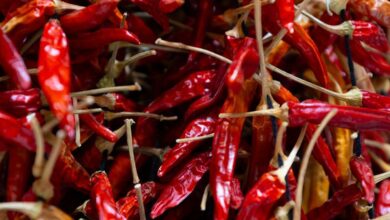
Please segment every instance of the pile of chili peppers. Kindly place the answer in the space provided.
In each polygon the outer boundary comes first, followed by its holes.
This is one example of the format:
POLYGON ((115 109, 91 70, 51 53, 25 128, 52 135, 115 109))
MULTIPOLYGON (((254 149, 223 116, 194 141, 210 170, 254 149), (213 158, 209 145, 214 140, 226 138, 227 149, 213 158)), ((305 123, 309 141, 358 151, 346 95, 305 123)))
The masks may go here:
POLYGON ((384 0, 181 0, 0 0, 0 219, 7 219, 240 219, 317 220, 336 219, 390 219, 390 43, 390 1, 384 0))

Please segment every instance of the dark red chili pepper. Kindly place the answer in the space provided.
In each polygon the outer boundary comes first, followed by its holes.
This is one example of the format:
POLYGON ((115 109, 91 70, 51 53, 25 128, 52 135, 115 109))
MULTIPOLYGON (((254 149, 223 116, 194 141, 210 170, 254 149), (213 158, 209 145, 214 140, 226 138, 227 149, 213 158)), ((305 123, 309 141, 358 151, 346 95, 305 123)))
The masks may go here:
POLYGON ((165 13, 170 13, 176 10, 184 4, 184 0, 160 0, 159 5, 160 10, 164 12, 165 13))
POLYGON ((353 39, 361 41, 374 48, 386 53, 389 49, 389 43, 387 39, 386 35, 382 29, 382 28, 372 23, 363 21, 349 21, 353 27, 352 37, 353 39))
MULTIPOLYGON (((179 143, 175 145, 172 149, 165 154, 161 166, 158 171, 158 176, 162 177, 164 175, 187 157, 189 156, 192 151, 202 143, 201 141, 188 141, 190 142, 179 143)), ((213 133, 216 120, 217 120, 217 114, 213 113, 212 114, 195 119, 188 124, 183 132, 180 136, 180 138, 190 138, 197 137, 213 133)))
MULTIPOLYGON (((136 217, 139 211, 138 203, 135 189, 132 189, 125 197, 117 201, 116 206, 117 204, 118 210, 126 219, 131 219, 136 217)), ((158 195, 159 192, 161 187, 160 185, 152 181, 150 182, 142 183, 141 188, 142 195, 144 204, 147 204, 158 195)))
POLYGON ((118 41, 124 41, 130 43, 136 44, 140 44, 140 42, 137 37, 137 36, 131 33, 124 29, 118 28, 102 28, 97 31, 92 33, 82 33, 77 35, 74 39, 69 40, 70 47, 81 50, 84 49, 91 49, 100 48, 104 47, 113 42, 118 41))
POLYGON ((127 98, 123 95, 119 93, 111 93, 104 95, 95 97, 95 102, 100 106, 105 107, 111 110, 116 111, 120 111, 133 112, 138 110, 139 108, 137 104, 133 101, 132 100, 127 98))
POLYGON ((231 196, 231 201, 232 199, 230 206, 234 209, 239 209, 241 206, 243 202, 244 198, 243 193, 240 186, 240 182, 237 178, 233 178, 231 184, 232 192, 231 190, 232 195, 231 196))
POLYGON ((323 205, 312 210, 307 213, 307 219, 312 220, 325 220, 333 218, 339 214, 349 205, 355 202, 360 199, 363 195, 360 189, 356 184, 352 184, 334 193, 332 197, 326 202, 323 205))
POLYGON ((373 172, 369 164, 361 157, 357 157, 355 156, 351 158, 350 162, 350 166, 352 174, 354 175, 357 180, 357 181, 361 186, 363 190, 366 200, 371 204, 374 200, 374 193, 375 185, 373 172))
POLYGON ((72 112, 72 103, 70 95, 70 67, 68 46, 66 37, 57 20, 51 20, 45 25, 40 44, 38 66, 39 70, 38 79, 44 94, 56 118, 60 121, 60 125, 66 132, 68 139, 73 139, 75 132, 75 125, 74 116, 72 112))
POLYGON ((142 19, 132 14, 128 14, 127 20, 128 26, 128 30, 137 35, 141 42, 146 43, 154 43, 157 38, 156 34, 153 31, 153 30, 148 27, 142 19))
POLYGON ((101 0, 96 3, 89 6, 83 9, 76 11, 70 13, 60 17, 61 26, 62 26, 66 33, 70 34, 74 34, 79 32, 83 32, 94 29, 99 26, 113 13, 116 8, 119 1, 117 0, 101 0))
POLYGON ((390 180, 386 180, 382 182, 379 189, 379 193, 376 200, 375 207, 375 212, 376 216, 381 216, 390 213, 390 200, 389 196, 390 192, 390 180))
POLYGON ((131 167, 130 163, 129 154, 128 152, 121 152, 117 155, 116 155, 112 164, 109 171, 108 176, 111 183, 112 188, 114 197, 116 200, 121 194, 122 193, 127 191, 130 187, 132 179, 131 167))
POLYGON ((168 209, 176 206, 179 204, 194 190, 197 183, 202 177, 209 168, 211 156, 210 152, 206 152, 199 155, 194 158, 185 165, 171 180, 168 184, 164 186, 161 192, 159 197, 153 207, 150 215, 153 219, 159 216, 164 213, 168 209))
POLYGON ((278 18, 278 22, 280 26, 286 28, 291 34, 294 30, 294 21, 295 17, 294 2, 293 0, 276 0, 275 3, 276 8, 277 10, 276 12, 279 19, 278 18))
POLYGON ((41 99, 39 90, 34 88, 35 89, 23 90, 11 90, 0 92, 0 109, 4 111, 17 117, 25 116, 29 113, 38 111, 41 106, 41 99))
POLYGON ((169 21, 167 16, 160 10, 159 6, 158 6, 160 1, 158 0, 130 0, 133 4, 137 5, 137 6, 151 15, 155 20, 164 30, 165 31, 167 31, 169 27, 169 21))
MULTIPOLYGON (((334 43, 339 37, 338 35, 330 32, 324 29, 318 25, 317 25, 313 27, 314 28, 310 31, 310 35, 317 46, 319 50, 319 52, 323 52, 323 51, 334 43)), ((336 14, 330 15, 327 13, 323 13, 321 17, 320 18, 321 21, 330 25, 336 25, 340 23, 340 18, 336 14)))
POLYGON ((11 41, 3 31, 4 30, 0 30, 0 46, 1 50, 0 57, 0 65, 9 76, 13 82, 18 88, 23 89, 27 89, 31 87, 31 79, 27 71, 26 67, 22 58, 17 50, 11 41))
POLYGON ((100 136, 111 142, 116 142, 118 139, 117 135, 109 129, 97 121, 93 114, 79 114, 80 121, 86 124, 86 125, 100 136))
POLYGON ((96 209, 98 213, 99 219, 104 220, 111 220, 126 219, 118 211, 114 200, 110 183, 108 177, 104 171, 98 171, 93 173, 91 177, 91 188, 92 186, 91 193, 91 202, 96 209))

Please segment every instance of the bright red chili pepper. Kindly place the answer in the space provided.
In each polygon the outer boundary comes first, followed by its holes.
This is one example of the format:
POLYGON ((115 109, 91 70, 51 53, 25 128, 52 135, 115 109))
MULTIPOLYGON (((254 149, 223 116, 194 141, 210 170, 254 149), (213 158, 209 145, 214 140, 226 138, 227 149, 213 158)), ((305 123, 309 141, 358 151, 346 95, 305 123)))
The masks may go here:
POLYGON ((277 11, 276 11, 278 18, 278 22, 280 26, 286 28, 291 34, 294 30, 294 22, 295 18, 294 1, 292 0, 276 0, 275 3, 275 4, 277 11))
POLYGON ((70 13, 60 17, 61 26, 63 27, 64 31, 68 34, 74 34, 79 32, 83 32, 94 29, 99 26, 113 13, 116 8, 119 1, 117 0, 101 0, 94 4, 90 5, 83 9, 76 11, 70 13))
POLYGON ((51 20, 45 25, 40 44, 38 67, 39 69, 38 79, 44 94, 55 116, 60 122, 60 126, 66 131, 68 139, 73 139, 75 132, 75 125, 74 116, 72 112, 72 103, 70 95, 70 67, 68 46, 66 37, 57 20, 51 20))
POLYGON ((350 6, 354 9, 354 11, 364 16, 366 16, 374 20, 380 24, 386 27, 390 27, 390 4, 388 1, 384 0, 351 0, 349 5, 350 6))
POLYGON ((195 187, 198 182, 209 168, 211 156, 210 152, 206 152, 197 156, 190 161, 172 178, 168 184, 164 186, 161 192, 159 197, 153 207, 151 213, 151 218, 155 218, 161 215, 168 209, 176 206, 182 202, 195 188, 195 187))
POLYGON ((384 32, 380 27, 372 23, 363 21, 349 21, 353 27, 352 38, 356 40, 362 41, 368 45, 381 51, 386 53, 389 49, 389 43, 387 40, 386 34, 384 32))
POLYGON ((390 213, 390 200, 389 196, 390 192, 390 180, 386 180, 382 182, 379 189, 379 193, 376 200, 375 206, 375 210, 376 216, 381 216, 390 213))
POLYGON ((11 90, 0 92, 0 109, 4 111, 17 117, 25 116, 29 113, 35 112, 39 110, 41 106, 41 100, 40 93, 38 89, 31 89, 27 90, 11 90))
POLYGON ((237 178, 233 178, 231 183, 231 187, 232 191, 231 190, 232 195, 231 196, 231 201, 232 199, 230 206, 234 209, 239 209, 241 206, 243 202, 244 198, 243 193, 240 186, 240 182, 237 178))
POLYGON ((91 202, 96 209, 100 220, 111 220, 126 219, 118 212, 117 207, 113 198, 111 186, 108 177, 104 171, 98 171, 93 173, 91 177, 91 202))
POLYGON ((326 202, 321 206, 314 209, 308 212, 306 216, 308 220, 325 220, 333 218, 339 214, 349 205, 355 202, 360 199, 363 195, 360 189, 356 184, 352 184, 334 193, 332 197, 326 202))
POLYGON ((17 50, 11 41, 3 31, 4 30, 0 30, 0 46, 1 50, 0 57, 0 65, 9 76, 13 82, 18 88, 23 89, 29 89, 31 86, 31 79, 27 71, 26 67, 22 58, 17 50))
POLYGON ((140 44, 140 42, 137 37, 137 36, 131 33, 124 29, 118 28, 102 28, 97 31, 92 33, 82 33, 77 35, 74 39, 69 40, 70 47, 81 50, 84 49, 92 49, 104 47, 113 42, 118 41, 124 41, 130 43, 136 44, 140 44))
POLYGON ((159 6, 158 6, 160 1, 158 0, 130 0, 133 4, 137 5, 137 6, 151 15, 155 20, 164 30, 164 31, 168 30, 169 26, 169 21, 167 16, 160 10, 159 6))
MULTIPOLYGON (((175 167, 192 153, 203 141, 188 141, 190 142, 179 143, 175 145, 172 149, 165 154, 161 166, 158 171, 158 176, 160 177, 164 176, 167 172, 171 170, 175 167)), ((197 137, 213 133, 216 120, 217 120, 217 114, 214 113, 204 116, 195 119, 188 124, 183 132, 180 136, 180 138, 190 138, 197 137)))
POLYGON ((80 121, 86 124, 86 125, 100 136, 111 142, 116 142, 118 139, 117 135, 112 131, 100 123, 99 122, 92 114, 79 114, 80 121))
POLYGON ((357 180, 357 181, 361 186, 363 190, 366 200, 371 204, 374 200, 374 193, 375 185, 373 172, 370 166, 362 157, 357 157, 355 156, 351 158, 350 162, 350 166, 352 174, 354 175, 357 180))

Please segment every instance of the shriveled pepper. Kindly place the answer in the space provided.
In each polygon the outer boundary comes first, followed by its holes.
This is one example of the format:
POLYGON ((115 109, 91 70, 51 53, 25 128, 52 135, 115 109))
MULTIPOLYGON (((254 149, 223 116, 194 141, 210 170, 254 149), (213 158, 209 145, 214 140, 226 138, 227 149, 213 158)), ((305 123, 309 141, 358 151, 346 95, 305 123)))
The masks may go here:
POLYGON ((373 172, 369 164, 361 157, 357 157, 355 156, 351 158, 350 163, 351 171, 357 180, 357 181, 361 186, 363 190, 365 199, 371 204, 374 200, 374 191, 375 185, 373 172))
POLYGON ((73 139, 75 134, 75 125, 74 116, 72 112, 72 103, 70 95, 70 66, 68 46, 67 40, 65 35, 57 20, 51 20, 45 25, 40 44, 38 67, 39 71, 38 76, 39 82, 53 112, 56 117, 60 122, 60 125, 66 132, 68 139, 73 139))
POLYGON ((390 4, 388 1, 384 0, 351 0, 349 5, 353 8, 353 10, 357 12, 362 15, 366 16, 376 21, 380 24, 386 27, 390 27, 390 4))
POLYGON ((41 101, 40 94, 39 90, 34 88, 35 89, 23 90, 9 90, 4 92, 0 92, 0 109, 4 111, 17 117, 25 116, 29 113, 38 111, 41 106, 41 101))

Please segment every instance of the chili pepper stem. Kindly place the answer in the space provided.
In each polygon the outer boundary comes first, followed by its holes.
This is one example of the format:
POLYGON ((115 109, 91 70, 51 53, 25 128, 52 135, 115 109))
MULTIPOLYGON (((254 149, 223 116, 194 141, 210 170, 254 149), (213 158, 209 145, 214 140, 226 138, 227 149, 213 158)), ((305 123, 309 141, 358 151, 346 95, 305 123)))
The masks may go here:
POLYGON ((284 206, 280 207, 277 208, 275 212, 275 218, 278 220, 289 220, 288 213, 289 215, 290 210, 294 208, 295 206, 295 202, 293 200, 289 200, 284 206))
MULTIPOLYGON (((116 143, 114 142, 107 141, 107 140, 101 137, 97 137, 95 144, 96 148, 98 148, 100 152, 108 151, 106 152, 110 155, 113 150, 113 148, 116 143)), ((126 131, 126 126, 124 125, 118 129, 112 132, 115 133, 117 136, 119 140, 125 133, 126 131)))
MULTIPOLYGON (((281 126, 279 128, 277 134, 275 146, 275 151, 272 159, 270 163, 275 167, 278 167, 278 156, 281 155, 279 156, 285 157, 285 156, 282 149, 283 136, 287 128, 288 124, 287 122, 283 122, 281 126)), ((284 159, 286 158, 282 158, 284 159)))
POLYGON ((201 201, 200 207, 201 211, 206 211, 207 200, 209 192, 209 184, 207 184, 204 190, 201 201))
POLYGON ((91 109, 76 109, 71 112, 76 115, 81 114, 85 114, 94 113, 103 112, 103 109, 99 108, 95 108, 91 109))
POLYGON ((157 51, 155 50, 149 50, 147 51, 141 52, 133 56, 132 56, 126 60, 118 62, 119 61, 115 61, 114 64, 113 68, 111 69, 109 73, 112 76, 110 77, 116 78, 123 70, 126 66, 137 61, 150 56, 153 56, 157 54, 157 51))
POLYGON ((245 35, 242 29, 242 25, 243 23, 247 18, 249 14, 249 11, 240 16, 240 17, 233 28, 230 30, 225 32, 225 33, 227 36, 231 36, 237 38, 241 38, 245 36, 245 35))
POLYGON ((137 83, 133 84, 135 85, 121 86, 109 87, 97 89, 88 90, 77 92, 71 93, 71 96, 74 97, 86 96, 91 95, 95 95, 105 93, 121 92, 130 91, 141 91, 141 86, 137 83))
POLYGON ((301 207, 302 203, 303 185, 304 179, 306 172, 309 159, 314 147, 317 140, 321 134, 325 127, 334 116, 336 115, 337 111, 338 110, 334 109, 329 112, 322 121, 319 125, 314 133, 312 138, 309 143, 304 154, 301 165, 299 170, 299 174, 297 187, 296 194, 296 205, 294 208, 294 220, 298 220, 301 219, 301 207))
POLYGON ((381 158, 375 154, 375 153, 369 150, 368 151, 368 152, 371 157, 374 161, 376 163, 377 163, 380 168, 384 171, 390 171, 390 165, 381 158))
POLYGON ((58 130, 56 137, 57 135, 56 141, 53 147, 48 160, 43 170, 41 177, 35 181, 34 180, 33 187, 33 192, 40 197, 46 199, 44 200, 48 200, 53 197, 54 193, 53 185, 51 184, 50 179, 54 167, 58 157, 60 155, 62 148, 62 142, 65 137, 65 132, 61 130, 58 130))
POLYGON ((36 115, 32 115, 31 120, 31 127, 33 131, 35 139, 36 145, 36 152, 33 166, 32 171, 33 175, 35 178, 39 178, 41 176, 43 169, 45 161, 44 156, 44 140, 42 131, 38 121, 35 116, 36 115))
POLYGON ((182 143, 196 141, 202 140, 209 139, 214 137, 214 133, 211 133, 211 134, 195 137, 190 138, 186 138, 176 139, 176 143, 182 143))
POLYGON ((374 180, 375 184, 377 184, 382 181, 387 179, 390 178, 390 171, 389 171, 382 173, 374 176, 374 180))
POLYGON ((40 30, 36 32, 32 37, 27 40, 27 41, 22 47, 20 51, 20 54, 23 55, 33 44, 39 40, 42 35, 43 31, 44 30, 40 30))
POLYGON ((2 202, 4 203, 0 203, 0 210, 5 211, 14 211, 22 213, 28 216, 32 219, 35 219, 39 217, 41 212, 42 212, 43 207, 43 203, 41 202, 2 202))
POLYGON ((63 10, 80 10, 86 8, 83 6, 81 6, 69 3, 59 0, 54 0, 55 8, 56 8, 56 12, 60 14, 63 10))
POLYGON ((104 114, 105 119, 110 121, 111 120, 122 117, 146 117, 155 119, 161 121, 166 121, 177 120, 178 117, 176 116, 167 116, 150 113, 142 112, 105 112, 105 116, 104 114))
POLYGON ((253 111, 249 112, 237 113, 221 113, 219 114, 219 118, 237 118, 246 117, 265 116, 273 116, 280 119, 284 121, 288 121, 288 107, 285 105, 281 106, 283 107, 278 108, 263 110, 253 111))
MULTIPOLYGON (((74 117, 75 119, 75 142, 77 147, 80 147, 81 146, 81 142, 80 137, 81 139, 80 128, 80 121, 78 113, 77 115, 76 113, 74 117)), ((72 98, 73 102, 73 106, 77 106, 77 100, 76 98, 72 98)))
POLYGON ((366 145, 380 149, 385 152, 386 156, 390 159, 390 144, 386 143, 383 143, 372 140, 366 139, 364 139, 364 144, 366 144, 366 145))

